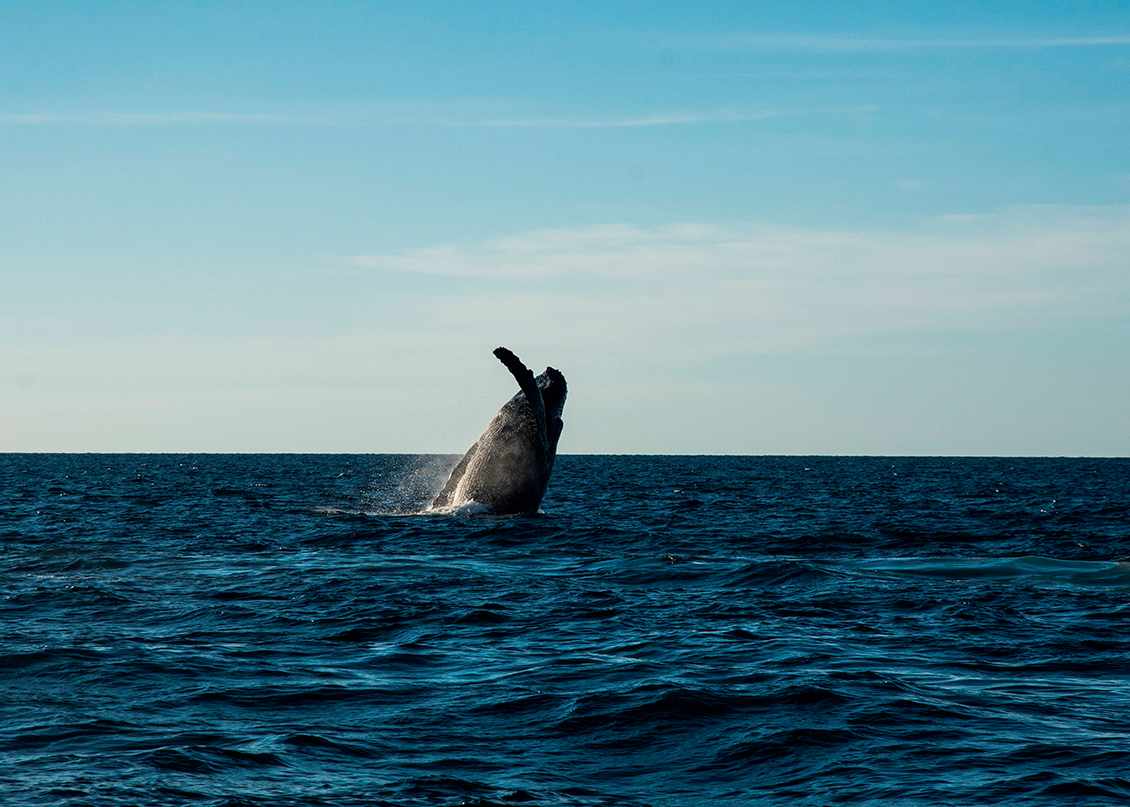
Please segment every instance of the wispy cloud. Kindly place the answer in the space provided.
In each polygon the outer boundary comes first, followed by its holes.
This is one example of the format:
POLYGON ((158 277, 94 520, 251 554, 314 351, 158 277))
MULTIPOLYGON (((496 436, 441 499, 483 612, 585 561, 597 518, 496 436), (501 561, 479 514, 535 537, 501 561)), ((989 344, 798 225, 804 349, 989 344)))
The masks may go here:
POLYGON ((467 102, 452 103, 378 104, 330 110, 314 114, 283 114, 248 112, 122 112, 102 111, 80 112, 0 112, 0 124, 37 126, 58 125, 80 125, 114 127, 211 126, 236 125, 303 125, 436 127, 623 128, 762 121, 803 116, 835 116, 874 112, 875 106, 799 109, 728 107, 716 109, 644 112, 633 114, 579 114, 555 116, 521 115, 501 116, 493 113, 499 104, 486 101, 478 104, 467 102))
POLYGON ((349 259, 356 266, 432 275, 474 277, 493 281, 478 301, 460 295, 448 308, 440 285, 434 303, 449 327, 474 329, 483 309, 496 321, 520 323, 527 329, 569 328, 571 340, 631 342, 679 355, 706 352, 780 351, 856 335, 932 329, 1035 326, 1052 320, 1130 314, 1130 280, 1125 273, 1125 255, 1130 253, 1130 209, 1016 208, 994 216, 937 219, 915 232, 853 231, 794 228, 768 224, 685 224, 643 228, 623 225, 536 231, 476 244, 446 245, 349 259))
POLYGON ((821 109, 756 109, 728 108, 712 110, 668 112, 633 116, 520 118, 489 120, 474 125, 497 127, 550 127, 573 128, 640 127, 735 122, 747 122, 805 116, 858 114, 875 111, 875 106, 864 106, 821 109))
POLYGON ((0 113, 0 123, 30 125, 73 124, 115 127, 152 126, 297 123, 318 123, 318 118, 256 113, 202 112, 194 111, 170 112, 128 112, 94 111, 90 112, 64 112, 0 113))
POLYGON ((571 128, 618 128, 660 126, 714 122, 766 120, 785 117, 787 113, 773 110, 741 113, 728 110, 714 112, 696 113, 670 113, 629 117, 600 119, 596 118, 550 118, 506 119, 485 121, 474 125, 493 127, 548 127, 571 128))
POLYGON ((683 34, 661 37, 656 43, 666 47, 729 50, 769 50, 841 53, 866 52, 908 52, 938 50, 1008 50, 1109 47, 1130 45, 1130 35, 1066 37, 946 37, 930 38, 868 37, 774 34, 732 33, 708 34, 683 34))

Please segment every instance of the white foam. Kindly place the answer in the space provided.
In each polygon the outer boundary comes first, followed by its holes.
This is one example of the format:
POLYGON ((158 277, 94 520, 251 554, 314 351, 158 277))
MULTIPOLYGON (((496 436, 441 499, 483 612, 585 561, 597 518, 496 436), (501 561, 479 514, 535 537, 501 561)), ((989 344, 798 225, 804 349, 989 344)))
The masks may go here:
POLYGON ((429 508, 428 512, 447 515, 466 516, 488 514, 494 513, 493 509, 488 505, 473 501, 467 501, 455 504, 437 508, 429 508))

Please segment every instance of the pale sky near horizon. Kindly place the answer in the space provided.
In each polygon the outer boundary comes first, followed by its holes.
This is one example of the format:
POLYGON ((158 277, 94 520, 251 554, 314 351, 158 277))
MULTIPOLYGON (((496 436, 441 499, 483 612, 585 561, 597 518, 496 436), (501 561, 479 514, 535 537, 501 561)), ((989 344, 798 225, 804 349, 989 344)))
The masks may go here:
POLYGON ((570 384, 562 453, 1130 455, 1130 9, 1120 3, 833 3, 4 2, 0 15, 0 451, 464 452, 517 387, 490 350, 506 344, 538 373, 548 364, 563 370, 570 384))

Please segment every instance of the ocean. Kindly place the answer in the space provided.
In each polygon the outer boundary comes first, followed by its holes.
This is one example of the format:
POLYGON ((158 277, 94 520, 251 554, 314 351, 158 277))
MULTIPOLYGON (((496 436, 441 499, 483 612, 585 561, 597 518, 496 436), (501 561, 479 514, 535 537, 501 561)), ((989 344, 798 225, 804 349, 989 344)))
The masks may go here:
POLYGON ((0 454, 0 803, 8 805, 263 807, 310 805, 985 805, 1126 804, 1130 796, 1130 459, 561 455, 538 516, 445 516, 422 512, 457 456, 0 454))

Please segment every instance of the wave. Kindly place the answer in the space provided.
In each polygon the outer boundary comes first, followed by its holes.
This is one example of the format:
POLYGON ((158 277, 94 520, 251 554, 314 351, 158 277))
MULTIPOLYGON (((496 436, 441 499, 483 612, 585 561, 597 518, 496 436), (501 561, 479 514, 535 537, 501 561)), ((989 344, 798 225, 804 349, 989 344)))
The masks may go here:
POLYGON ((1130 587, 1130 561, 1096 561, 1068 560, 1038 556, 1025 556, 1014 558, 905 558, 875 559, 825 565, 853 573, 882 577, 902 577, 971 582, 980 581, 1023 582, 1044 584, 1115 587, 1130 587))

